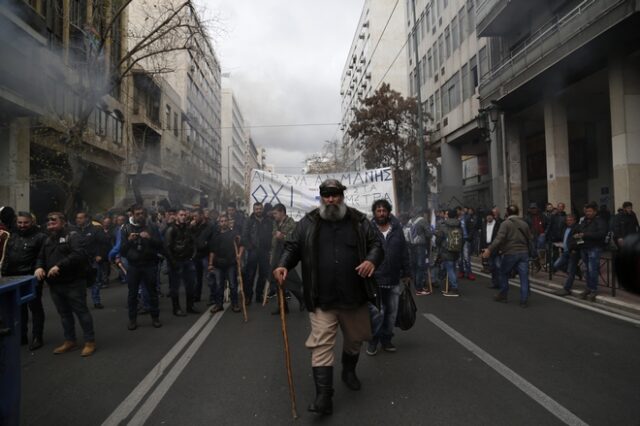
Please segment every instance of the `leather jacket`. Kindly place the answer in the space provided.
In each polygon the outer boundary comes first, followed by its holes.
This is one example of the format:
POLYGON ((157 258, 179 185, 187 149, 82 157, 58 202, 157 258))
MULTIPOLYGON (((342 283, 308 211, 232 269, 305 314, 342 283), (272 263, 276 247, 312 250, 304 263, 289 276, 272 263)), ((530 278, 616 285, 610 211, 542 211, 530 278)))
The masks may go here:
MULTIPOLYGON (((305 304, 309 312, 313 312, 317 304, 318 293, 317 270, 318 266, 317 255, 318 250, 317 243, 318 224, 321 219, 317 208, 303 217, 297 225, 290 240, 286 241, 283 253, 277 266, 285 267, 290 270, 294 268, 301 260, 302 264, 302 273, 305 304)), ((357 249, 360 262, 367 260, 372 262, 377 268, 384 259, 384 252, 380 241, 371 223, 364 214, 355 209, 349 207, 347 213, 357 233, 357 249)), ((376 280, 372 277, 364 279, 367 298, 370 302, 377 304, 377 287, 376 280)))
POLYGON ((24 232, 16 231, 11 234, 7 243, 5 258, 2 267, 2 276, 21 275, 29 275, 34 273, 36 261, 42 246, 47 236, 34 226, 24 232))

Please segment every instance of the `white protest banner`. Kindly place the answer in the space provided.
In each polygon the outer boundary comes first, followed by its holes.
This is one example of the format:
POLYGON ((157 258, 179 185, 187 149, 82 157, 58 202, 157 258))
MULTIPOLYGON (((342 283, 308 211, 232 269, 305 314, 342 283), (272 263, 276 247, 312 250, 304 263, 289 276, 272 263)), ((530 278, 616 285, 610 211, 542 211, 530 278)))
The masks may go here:
POLYGON ((396 205, 393 176, 391 167, 377 169, 317 175, 313 174, 302 175, 278 174, 255 169, 251 170, 249 208, 256 202, 267 203, 273 205, 281 203, 287 208, 287 214, 296 220, 300 220, 306 213, 318 207, 320 198, 319 193, 319 186, 325 179, 339 179, 348 188, 345 192, 345 203, 349 206, 357 209, 366 214, 371 215, 371 204, 378 199, 384 199, 390 202, 392 206, 396 205))

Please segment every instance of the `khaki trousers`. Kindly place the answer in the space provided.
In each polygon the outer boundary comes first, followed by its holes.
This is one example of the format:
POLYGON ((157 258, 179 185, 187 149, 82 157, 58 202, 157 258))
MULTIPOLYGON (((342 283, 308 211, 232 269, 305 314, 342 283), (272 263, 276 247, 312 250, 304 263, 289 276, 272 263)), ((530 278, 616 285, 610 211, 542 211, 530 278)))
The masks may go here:
POLYGON ((339 325, 343 335, 343 351, 354 356, 359 353, 363 341, 372 340, 370 319, 368 307, 364 305, 356 309, 340 309, 324 310, 317 308, 309 314, 311 326, 311 332, 305 344, 311 351, 312 367, 332 366, 335 358, 334 349, 339 325))

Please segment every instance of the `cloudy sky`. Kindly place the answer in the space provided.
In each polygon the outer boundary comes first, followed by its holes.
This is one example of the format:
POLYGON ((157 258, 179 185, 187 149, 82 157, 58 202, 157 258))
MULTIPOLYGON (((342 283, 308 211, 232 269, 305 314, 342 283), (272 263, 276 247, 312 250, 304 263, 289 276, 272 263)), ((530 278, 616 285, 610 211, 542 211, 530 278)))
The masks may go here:
POLYGON ((365 0, 198 0, 205 6, 207 15, 220 21, 223 32, 214 36, 214 46, 221 62, 223 72, 230 72, 232 85, 246 120, 250 122, 252 135, 256 144, 267 149, 267 163, 276 165, 276 172, 296 173, 302 168, 304 157, 321 150, 325 140, 332 139, 338 135, 338 124, 319 126, 263 127, 259 126, 339 123, 341 114, 339 92, 341 74, 361 12, 365 0))

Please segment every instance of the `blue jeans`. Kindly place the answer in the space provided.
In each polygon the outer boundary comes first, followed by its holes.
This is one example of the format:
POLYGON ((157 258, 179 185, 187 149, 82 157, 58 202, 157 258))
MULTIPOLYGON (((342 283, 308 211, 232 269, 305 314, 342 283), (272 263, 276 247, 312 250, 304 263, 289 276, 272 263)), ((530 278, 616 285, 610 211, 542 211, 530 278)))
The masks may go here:
POLYGON ((582 261, 586 268, 586 280, 587 288, 593 293, 597 293, 600 269, 600 258, 602 249, 597 247, 596 248, 582 249, 581 252, 582 261))
MULTIPOLYGON (((563 251, 562 257, 566 257, 567 271, 566 269, 567 274, 567 278, 563 286, 565 290, 570 291, 572 287, 576 275, 578 262, 580 257, 579 253, 571 253, 567 252, 566 256, 563 251)), ((553 266, 555 267, 558 262, 553 266)))
POLYGON ((96 269, 96 277, 95 281, 91 287, 91 295, 93 303, 96 304, 101 303, 100 290, 103 286, 108 284, 108 268, 110 268, 109 261, 104 260, 100 262, 93 262, 92 268, 96 269))
POLYGON ((564 250, 556 260, 553 265, 553 271, 555 272, 559 270, 565 271, 566 273, 568 265, 570 261, 570 252, 566 250, 564 250))
POLYGON ((85 342, 90 341, 94 341, 95 337, 92 317, 86 303, 86 281, 84 279, 69 283, 58 284, 50 286, 50 292, 52 300, 61 318, 65 340, 76 341, 74 314, 77 318, 83 331, 85 342))
POLYGON ((500 288, 500 271, 502 260, 502 256, 495 253, 491 253, 489 260, 489 266, 491 274, 491 280, 492 286, 500 288))
POLYGON ((234 307, 238 305, 238 288, 236 276, 237 274, 235 265, 224 267, 216 267, 213 273, 215 276, 215 283, 216 283, 214 295, 212 300, 216 305, 223 306, 225 283, 228 279, 229 284, 231 303, 234 307))
POLYGON ((415 266, 414 283, 416 290, 423 290, 425 283, 425 275, 427 266, 426 265, 427 247, 425 244, 413 245, 413 250, 415 266))
POLYGON ((182 281, 184 285, 187 298, 192 298, 196 279, 196 270, 192 260, 186 260, 176 261, 174 265, 169 264, 168 266, 170 290, 170 294, 171 298, 175 298, 179 297, 179 288, 182 281))
POLYGON ((258 272, 258 279, 255 285, 256 301, 258 302, 262 302, 264 288, 271 275, 271 269, 270 265, 269 252, 265 252, 254 249, 248 252, 247 257, 247 261, 244 274, 244 290, 247 300, 251 300, 254 292, 253 289, 256 272, 258 272))
POLYGON ((527 302, 529 291, 529 279, 528 275, 529 271, 529 257, 528 253, 517 253, 519 254, 503 255, 500 270, 500 293, 506 296, 508 294, 509 286, 508 280, 513 270, 516 270, 518 274, 520 282, 520 298, 521 302, 527 302))
POLYGON ((377 344, 379 342, 384 345, 390 343, 394 335, 393 330, 395 325, 398 309, 398 305, 399 297, 403 289, 402 285, 398 285, 388 288, 378 287, 381 300, 381 308, 379 311, 374 305, 369 304, 372 326, 372 333, 373 337, 370 343, 377 344))
POLYGON ((449 281, 449 287, 452 289, 458 289, 458 286, 456 272, 456 261, 452 260, 442 260, 442 266, 448 277, 449 281))
POLYGON ((468 276, 471 272, 471 264, 470 260, 471 246, 471 241, 464 241, 460 257, 458 261, 458 270, 462 272, 464 275, 468 276))
POLYGON ((152 317, 157 318, 159 315, 159 306, 158 293, 156 285, 157 265, 140 266, 130 265, 127 271, 128 295, 128 314, 130 320, 134 320, 137 316, 138 294, 141 287, 144 289, 143 294, 143 302, 145 297, 145 292, 148 299, 149 307, 145 306, 149 311, 152 317))

